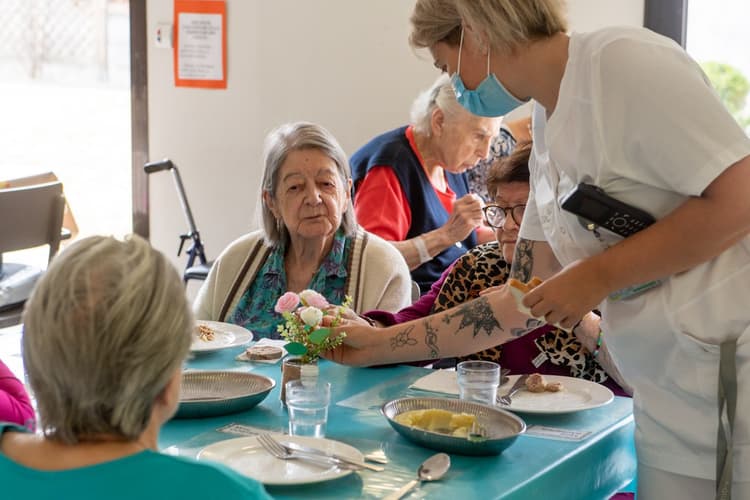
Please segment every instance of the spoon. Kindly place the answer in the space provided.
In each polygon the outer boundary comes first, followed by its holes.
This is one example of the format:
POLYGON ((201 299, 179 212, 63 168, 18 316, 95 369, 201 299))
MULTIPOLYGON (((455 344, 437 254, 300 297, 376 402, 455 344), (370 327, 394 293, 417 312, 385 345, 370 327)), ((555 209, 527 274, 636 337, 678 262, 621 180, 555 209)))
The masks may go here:
POLYGON ((440 480, 450 467, 450 456, 444 453, 438 453, 426 459, 419 467, 417 471, 418 479, 411 481, 395 492, 387 496, 384 500, 398 500, 418 484, 424 481, 440 480))

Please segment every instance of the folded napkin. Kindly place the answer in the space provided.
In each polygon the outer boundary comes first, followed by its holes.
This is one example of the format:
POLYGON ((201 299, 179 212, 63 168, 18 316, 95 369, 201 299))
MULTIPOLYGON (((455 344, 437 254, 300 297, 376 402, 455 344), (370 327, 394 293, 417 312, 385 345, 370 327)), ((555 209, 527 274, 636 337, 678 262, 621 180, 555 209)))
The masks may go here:
POLYGON ((264 338, 262 338, 252 345, 257 346, 262 346, 266 345, 271 346, 278 347, 282 350, 282 354, 278 359, 264 360, 248 359, 244 351, 234 358, 238 361, 241 361, 259 363, 272 364, 276 364, 288 354, 284 346, 289 342, 280 338, 279 340, 264 338))
POLYGON ((433 372, 417 380, 408 387, 418 390, 455 395, 459 395, 459 390, 456 371, 452 370, 434 370, 433 372))

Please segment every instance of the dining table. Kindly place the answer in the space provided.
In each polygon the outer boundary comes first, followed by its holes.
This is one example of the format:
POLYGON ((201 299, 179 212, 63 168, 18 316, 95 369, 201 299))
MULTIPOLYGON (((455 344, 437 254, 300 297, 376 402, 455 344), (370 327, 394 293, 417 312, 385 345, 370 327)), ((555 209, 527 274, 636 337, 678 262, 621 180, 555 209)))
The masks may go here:
MULTIPOLYGON (((422 483, 405 498, 458 499, 462 498, 505 499, 607 499, 617 491, 632 491, 636 473, 632 399, 615 396, 610 403, 596 408, 561 414, 518 414, 528 426, 527 431, 499 455, 482 456, 450 455, 451 467, 442 480, 422 483)), ((388 460, 381 472, 363 470, 324 482, 266 487, 273 498, 383 498, 416 477, 417 466, 437 451, 413 444, 392 429, 380 410, 383 404, 396 398, 436 396, 409 386, 433 370, 409 365, 392 365, 369 368, 351 367, 320 359, 318 377, 331 383, 331 401, 325 437, 354 447, 366 455, 374 454, 388 460)), ((164 424, 159 437, 159 446, 162 452, 196 458, 205 447, 224 440, 266 432, 285 433, 288 427, 288 412, 279 399, 281 363, 254 363, 235 360, 246 346, 233 347, 194 355, 185 363, 185 370, 226 370, 255 373, 276 380, 276 385, 262 402, 247 411, 206 418, 175 418, 164 424)), ((25 379, 20 349, 22 324, 0 329, 0 358, 21 380, 25 379)))
MULTIPOLYGON (((527 431, 499 455, 475 456, 450 454, 451 468, 440 481, 422 483, 405 498, 557 499, 606 499, 617 492, 632 487, 636 472, 632 399, 615 396, 612 401, 604 406, 561 414, 518 414, 526 423, 527 431)), ((408 365, 392 365, 366 368, 345 366, 326 360, 319 360, 319 378, 331 383, 331 400, 325 437, 354 447, 365 455, 375 454, 387 460, 383 471, 360 470, 325 482, 267 486, 267 491, 275 498, 383 498, 416 477, 417 466, 437 451, 419 446, 407 440, 395 431, 381 412, 384 403, 400 397, 435 396, 409 387, 412 383, 430 373, 430 369, 408 365)), ((204 448, 220 441, 267 432, 287 433, 289 413, 279 398, 281 363, 257 363, 235 360, 247 346, 234 347, 193 355, 185 365, 185 370, 231 370, 254 373, 275 379, 276 385, 262 402, 246 411, 207 418, 172 419, 163 426, 159 439, 160 449, 166 453, 196 458, 204 448)))

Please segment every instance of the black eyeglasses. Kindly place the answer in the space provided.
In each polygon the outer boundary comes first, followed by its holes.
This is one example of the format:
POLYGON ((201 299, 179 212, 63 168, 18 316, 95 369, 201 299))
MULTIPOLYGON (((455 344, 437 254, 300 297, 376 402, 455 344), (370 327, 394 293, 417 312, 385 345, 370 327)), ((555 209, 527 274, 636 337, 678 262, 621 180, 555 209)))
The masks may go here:
POLYGON ((517 205, 512 207, 503 207, 493 204, 483 207, 483 212, 487 223, 494 228, 502 228, 504 225, 507 217, 507 213, 510 212, 512 220, 518 225, 520 226, 525 210, 526 204, 517 205))

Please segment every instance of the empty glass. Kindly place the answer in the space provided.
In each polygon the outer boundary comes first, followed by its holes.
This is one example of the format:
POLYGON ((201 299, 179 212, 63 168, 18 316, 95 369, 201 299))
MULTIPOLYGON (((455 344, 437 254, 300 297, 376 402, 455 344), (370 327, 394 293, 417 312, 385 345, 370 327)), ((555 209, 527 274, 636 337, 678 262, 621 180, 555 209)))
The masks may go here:
POLYGON ((497 391, 500 379, 500 366, 496 363, 488 361, 465 361, 457 364, 457 378, 459 389, 459 395, 460 399, 479 403, 494 406, 496 401, 497 391))
POLYGON ((327 382, 303 380, 294 380, 286 383, 286 402, 289 414, 289 434, 299 436, 324 437, 330 401, 330 392, 331 384, 327 382))

